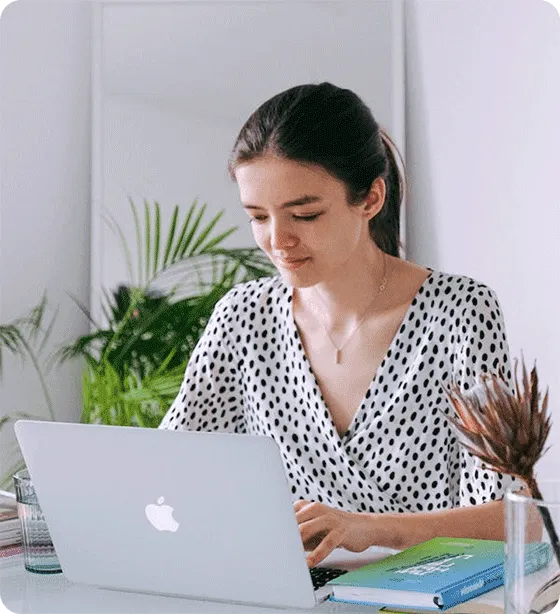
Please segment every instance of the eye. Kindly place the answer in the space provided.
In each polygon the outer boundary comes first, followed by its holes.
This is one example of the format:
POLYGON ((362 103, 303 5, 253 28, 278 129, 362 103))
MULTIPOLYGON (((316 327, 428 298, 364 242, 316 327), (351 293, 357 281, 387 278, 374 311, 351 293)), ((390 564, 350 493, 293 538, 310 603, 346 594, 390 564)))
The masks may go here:
POLYGON ((262 222, 266 220, 266 216, 251 216, 249 220, 249 223, 260 222, 262 222))
POLYGON ((321 213, 317 213, 315 214, 307 215, 293 216, 295 220, 306 221, 311 221, 317 218, 321 215, 321 213))
MULTIPOLYGON (((315 213, 317 214, 301 215, 293 215, 292 218, 297 221, 310 221, 314 220, 319 217, 323 213, 315 213)), ((251 216, 249 222, 252 223, 261 223, 267 221, 267 216, 263 215, 255 215, 251 216)))

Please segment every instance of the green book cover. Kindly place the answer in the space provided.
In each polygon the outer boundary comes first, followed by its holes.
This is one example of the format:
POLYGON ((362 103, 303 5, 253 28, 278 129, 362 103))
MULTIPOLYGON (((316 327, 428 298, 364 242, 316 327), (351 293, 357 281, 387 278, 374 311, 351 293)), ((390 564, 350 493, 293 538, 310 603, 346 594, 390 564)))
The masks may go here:
MULTIPOLYGON (((364 566, 328 582, 334 589, 333 599, 338 600, 386 605, 419 607, 439 611, 500 586, 504 580, 504 541, 439 537, 414 546, 381 560, 364 566)), ((528 544, 525 571, 529 573, 547 565, 553 556, 549 544, 537 542, 533 544, 528 544)))

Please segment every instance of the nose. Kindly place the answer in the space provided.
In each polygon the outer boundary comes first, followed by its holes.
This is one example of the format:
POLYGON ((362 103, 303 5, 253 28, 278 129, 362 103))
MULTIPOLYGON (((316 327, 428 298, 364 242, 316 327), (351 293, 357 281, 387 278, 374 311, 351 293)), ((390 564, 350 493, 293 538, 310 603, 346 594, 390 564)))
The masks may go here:
POLYGON ((280 251, 283 249, 294 247, 298 243, 298 239, 290 225, 279 221, 273 221, 270 228, 270 242, 271 246, 274 251, 280 251))

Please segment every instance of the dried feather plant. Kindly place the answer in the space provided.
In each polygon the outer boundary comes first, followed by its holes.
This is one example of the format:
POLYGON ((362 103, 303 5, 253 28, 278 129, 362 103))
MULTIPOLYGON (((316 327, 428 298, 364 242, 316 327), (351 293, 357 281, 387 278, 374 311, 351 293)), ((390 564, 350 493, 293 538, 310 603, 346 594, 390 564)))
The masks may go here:
MULTIPOLYGON (((459 443, 492 470, 514 476, 525 483, 532 497, 537 500, 543 499, 534 474, 534 466, 546 451, 544 447, 551 428, 551 417, 547 414, 548 398, 548 389, 542 400, 539 392, 537 371, 535 365, 529 376, 522 360, 522 382, 518 381, 517 361, 515 361, 514 376, 515 391, 513 395, 504 380, 500 376, 492 374, 483 374, 479 384, 464 393, 456 383, 447 391, 447 395, 460 420, 442 413, 458 437, 459 443)), ((549 510, 543 506, 538 506, 557 559, 560 566, 560 543, 549 510)))

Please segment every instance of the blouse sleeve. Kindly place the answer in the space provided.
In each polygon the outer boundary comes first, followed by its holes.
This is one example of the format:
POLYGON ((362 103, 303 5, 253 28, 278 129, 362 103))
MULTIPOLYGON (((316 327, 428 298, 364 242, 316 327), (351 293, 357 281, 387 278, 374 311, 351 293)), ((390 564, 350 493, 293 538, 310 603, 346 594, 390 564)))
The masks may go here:
MULTIPOLYGON (((455 382, 465 391, 473 387, 482 373, 501 374, 511 389, 512 385, 511 365, 508 345, 505 333, 505 327, 500 304, 494 291, 484 285, 473 283, 464 300, 461 316, 458 320, 462 322, 461 329, 457 331, 458 338, 453 369, 455 382)), ((469 506, 488 502, 494 500, 502 499, 507 488, 511 485, 522 489, 523 484, 512 476, 499 473, 489 469, 477 458, 461 447, 460 506, 469 506)))
POLYGON ((227 331, 227 323, 230 295, 228 292, 216 305, 204 331, 189 360, 181 387, 177 396, 161 422, 158 428, 205 431, 245 432, 243 409, 243 391, 241 377, 233 342, 227 331))

